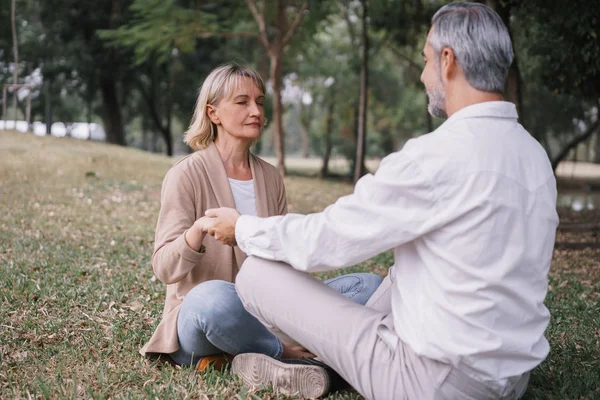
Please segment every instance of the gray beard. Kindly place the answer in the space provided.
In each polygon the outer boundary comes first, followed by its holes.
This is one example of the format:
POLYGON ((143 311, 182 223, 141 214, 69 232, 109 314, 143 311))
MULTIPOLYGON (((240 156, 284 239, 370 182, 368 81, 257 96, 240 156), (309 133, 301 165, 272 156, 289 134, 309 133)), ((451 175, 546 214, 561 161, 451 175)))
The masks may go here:
POLYGON ((444 92, 437 87, 430 91, 426 91, 428 98, 428 111, 432 116, 440 118, 447 118, 447 114, 445 108, 445 96, 444 92))

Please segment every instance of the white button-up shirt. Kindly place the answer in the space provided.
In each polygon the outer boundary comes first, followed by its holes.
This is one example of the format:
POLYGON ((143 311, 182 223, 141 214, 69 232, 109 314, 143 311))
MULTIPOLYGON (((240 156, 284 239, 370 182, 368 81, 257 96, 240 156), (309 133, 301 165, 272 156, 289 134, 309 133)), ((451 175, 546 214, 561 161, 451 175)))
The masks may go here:
POLYGON ((365 176, 357 182, 354 193, 341 198, 322 212, 308 215, 291 214, 264 219, 248 216, 241 216, 236 225, 236 241, 246 254, 288 263, 298 270, 314 272, 351 266, 392 248, 394 252, 392 310, 396 334, 418 354, 448 363, 477 379, 501 382, 532 369, 544 360, 550 348, 544 334, 550 315, 544 304, 558 218, 556 210, 556 181, 546 152, 518 122, 515 106, 507 102, 485 102, 463 108, 451 116, 435 131, 407 142, 403 149, 384 158, 375 174, 365 176))

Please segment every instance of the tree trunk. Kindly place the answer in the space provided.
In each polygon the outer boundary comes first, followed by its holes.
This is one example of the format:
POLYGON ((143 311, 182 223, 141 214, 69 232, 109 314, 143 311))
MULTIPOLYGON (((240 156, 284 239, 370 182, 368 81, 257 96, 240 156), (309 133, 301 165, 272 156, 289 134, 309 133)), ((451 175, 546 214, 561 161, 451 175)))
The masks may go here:
POLYGON ((309 156, 309 133, 308 126, 305 124, 301 124, 302 128, 302 158, 307 159, 309 156))
POLYGON ((150 78, 150 86, 147 91, 143 83, 138 79, 136 83, 140 93, 147 106, 147 111, 155 127, 154 130, 159 132, 165 142, 167 155, 172 157, 173 153, 172 126, 172 111, 173 105, 172 100, 175 75, 173 71, 170 75, 166 65, 162 65, 165 76, 170 76, 169 81, 169 89, 166 96, 163 96, 164 102, 165 115, 163 119, 160 114, 160 107, 155 83, 157 80, 155 69, 153 65, 149 74, 150 78))
POLYGON ((175 84, 175 70, 174 63, 172 60, 170 67, 171 70, 170 73, 169 92, 166 101, 165 111, 166 117, 166 127, 163 129, 161 129, 162 136, 164 141, 166 145, 166 152, 169 157, 173 156, 173 149, 172 126, 173 97, 174 86, 175 84))
POLYGON ((46 135, 51 135, 51 126, 53 122, 52 109, 52 105, 50 91, 50 82, 44 82, 44 93, 45 113, 46 135))
MULTIPOLYGON (((106 142, 123 146, 126 146, 123 119, 117 92, 117 81, 114 72, 104 71, 100 73, 99 81, 103 104, 103 111, 102 115, 103 123, 106 134, 106 142)), ((109 26, 112 30, 120 26, 121 16, 121 7, 120 0, 112 0, 111 5, 111 16, 109 26)), ((104 56, 112 60, 117 60, 113 50, 109 49, 105 49, 104 56)))
POLYGON ((304 105, 301 100, 300 107, 300 117, 302 153, 301 152, 302 158, 307 159, 309 156, 309 147, 310 137, 309 131, 312 114, 312 107, 308 107, 304 105))
POLYGON ((281 92, 283 84, 282 73, 282 49, 278 48, 272 49, 270 60, 270 77, 273 88, 273 117, 274 123, 273 130, 275 150, 275 154, 277 159, 277 167, 281 174, 285 176, 286 173, 284 159, 285 161, 285 148, 283 124, 282 120, 283 108, 281 97, 281 92))
POLYGON ((121 111, 117 96, 116 82, 113 78, 106 76, 100 77, 100 87, 102 95, 104 112, 102 117, 106 134, 106 141, 109 143, 125 146, 126 144, 121 111))
POLYGON ((163 138, 166 144, 167 154, 169 157, 173 156, 173 149, 172 126, 173 100, 173 95, 175 83, 176 75, 175 61, 173 59, 170 64, 170 76, 169 89, 168 96, 166 104, 166 129, 160 131, 163 133, 163 138))
POLYGON ((142 119, 141 123, 142 127, 142 141, 141 148, 146 151, 149 151, 150 149, 148 130, 148 123, 146 115, 142 115, 142 119))
POLYGON ((166 145, 166 153, 169 157, 173 156, 173 145, 172 134, 170 126, 170 122, 169 125, 167 129, 161 131, 162 136, 164 141, 166 145))
MULTIPOLYGON (((13 42, 14 63, 13 70, 13 84, 17 85, 18 81, 19 63, 18 46, 16 26, 16 0, 12 0, 11 11, 11 22, 13 42)), ((17 94, 18 90, 15 86, 13 89, 13 115, 15 122, 17 119, 17 94)), ((16 121, 15 126, 16 128, 16 121)))
POLYGON ((595 163, 600 163, 600 132, 599 130, 597 137, 596 135, 595 148, 595 158, 594 156, 595 163))
POLYGON ((517 60, 516 55, 509 70, 507 78, 505 85, 504 95, 507 101, 514 103, 516 107, 520 122, 523 125, 525 125, 523 105, 522 103, 521 82, 520 72, 518 67, 517 60))
POLYGON ((332 137, 333 123, 334 103, 333 92, 332 89, 329 98, 329 104, 327 114, 326 126, 325 137, 325 149, 323 157, 322 167, 320 173, 320 177, 323 178, 327 177, 329 173, 328 170, 328 165, 332 149, 332 137))
POLYGON ((274 39, 270 40, 265 21, 264 2, 260 1, 261 5, 260 10, 256 6, 254 0, 246 0, 248 6, 259 26, 260 33, 259 38, 270 59, 270 77, 273 89, 273 111, 274 127, 273 131, 275 147, 275 151, 277 158, 277 167, 282 175, 285 175, 285 165, 284 134, 282 120, 283 109, 281 100, 281 96, 283 69, 283 52, 286 45, 302 21, 304 12, 308 9, 308 2, 303 2, 288 30, 286 11, 288 6, 288 2, 284 0, 275 0, 276 13, 275 18, 275 32, 274 39))
POLYGON ((153 153, 157 153, 159 152, 159 148, 158 143, 159 136, 158 132, 154 129, 153 128, 152 133, 151 150, 153 153))
POLYGON ((92 103, 93 99, 92 97, 88 97, 87 102, 87 114, 88 134, 88 140, 90 140, 92 139, 91 130, 91 126, 92 112, 92 103))
MULTIPOLYGON (((512 64, 511 64, 505 84, 504 93, 506 100, 515 104, 521 124, 525 125, 524 120, 524 112, 522 102, 522 81, 516 55, 515 55, 512 64)), ((511 7, 510 2, 506 2, 495 0, 486 0, 485 3, 491 8, 497 12, 506 26, 512 42, 513 38, 510 22, 510 17, 511 7)))
MULTIPOLYGON (((260 54, 258 62, 258 72, 262 79, 266 82, 270 76, 269 69, 269 59, 268 55, 263 47, 260 47, 259 50, 260 54)), ((265 149, 264 142, 264 130, 263 133, 255 145, 254 151, 257 155, 261 154, 264 147, 265 149)), ((266 147, 268 151, 269 150, 267 145, 266 147)))
MULTIPOLYGON (((171 126, 171 114, 172 113, 168 112, 166 117, 167 123, 165 127, 162 122, 159 114, 157 102, 155 98, 155 94, 152 89, 149 96, 144 92, 142 92, 148 108, 148 111, 153 122, 155 127, 154 132, 159 132, 165 143, 166 147, 166 153, 169 157, 173 155, 173 146, 171 126)), ((156 151, 156 146, 153 146, 153 151, 156 151)), ((173 106, 169 102, 169 107, 173 106)))
POLYGON ((95 97, 96 92, 95 83, 95 76, 92 75, 89 79, 87 83, 86 100, 87 115, 88 133, 88 140, 92 140, 91 129, 90 125, 92 121, 93 107, 93 101, 95 97))
POLYGON ((366 172, 366 168, 364 164, 366 141, 367 98, 368 80, 368 53, 369 49, 367 20, 368 14, 368 0, 362 0, 363 9, 362 22, 362 49, 361 74, 358 123, 357 148, 354 175, 355 184, 366 172))

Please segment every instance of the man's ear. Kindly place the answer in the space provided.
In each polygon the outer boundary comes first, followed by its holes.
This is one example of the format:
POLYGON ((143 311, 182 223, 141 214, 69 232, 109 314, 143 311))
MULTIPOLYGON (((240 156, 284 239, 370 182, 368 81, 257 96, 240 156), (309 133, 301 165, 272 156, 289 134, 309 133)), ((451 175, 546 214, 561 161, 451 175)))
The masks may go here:
POLYGON ((220 124, 220 120, 217 114, 217 110, 216 107, 210 104, 209 104, 205 107, 207 107, 207 114, 212 123, 216 124, 214 125, 218 125, 220 124))
POLYGON ((443 79, 447 80, 453 76, 456 72, 458 65, 455 57, 454 52, 451 48, 445 47, 442 51, 440 55, 440 68, 441 74, 443 79))

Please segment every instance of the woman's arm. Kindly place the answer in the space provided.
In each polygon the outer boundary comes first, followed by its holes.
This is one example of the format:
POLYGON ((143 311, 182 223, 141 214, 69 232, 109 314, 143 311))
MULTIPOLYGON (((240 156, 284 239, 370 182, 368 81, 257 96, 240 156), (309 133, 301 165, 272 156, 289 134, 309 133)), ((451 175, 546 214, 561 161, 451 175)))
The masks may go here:
POLYGON ((155 246, 152 258, 152 266, 157 277, 166 284, 176 283, 182 279, 199 263, 203 256, 201 246, 205 235, 202 231, 202 221, 197 219, 195 210, 196 198, 192 182, 186 172, 181 169, 171 169, 164 178, 161 194, 161 205, 155 235, 155 246))

